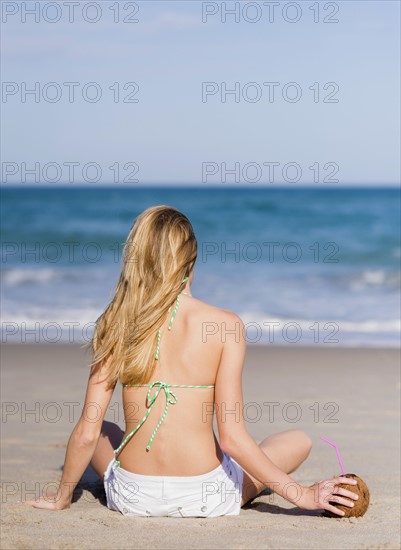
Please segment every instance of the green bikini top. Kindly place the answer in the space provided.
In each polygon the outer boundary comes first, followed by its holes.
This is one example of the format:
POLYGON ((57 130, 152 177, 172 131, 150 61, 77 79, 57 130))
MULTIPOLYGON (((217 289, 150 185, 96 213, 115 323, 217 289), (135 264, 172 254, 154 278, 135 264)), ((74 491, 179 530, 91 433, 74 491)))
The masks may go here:
MULTIPOLYGON (((123 387, 149 387, 146 399, 148 409, 141 421, 137 425, 134 430, 130 432, 117 449, 113 450, 116 458, 123 448, 144 423, 148 417, 158 396, 162 390, 164 391, 166 402, 164 411, 146 446, 146 451, 149 451, 154 438, 159 428, 167 415, 169 404, 176 404, 178 399, 174 392, 169 388, 214 388, 216 385, 186 385, 170 384, 157 380, 149 384, 123 384, 123 387), (156 390, 152 396, 152 391, 154 387, 156 390)), ((179 305, 179 295, 183 293, 181 292, 177 296, 174 310, 168 326, 168 330, 171 330, 173 322, 177 313, 179 305)), ((161 334, 161 330, 159 327, 158 333, 157 345, 155 355, 155 360, 159 360, 159 353, 161 334)), ((188 281, 189 277, 184 277, 183 282, 188 281)), ((120 461, 116 461, 118 466, 120 465, 120 461)))

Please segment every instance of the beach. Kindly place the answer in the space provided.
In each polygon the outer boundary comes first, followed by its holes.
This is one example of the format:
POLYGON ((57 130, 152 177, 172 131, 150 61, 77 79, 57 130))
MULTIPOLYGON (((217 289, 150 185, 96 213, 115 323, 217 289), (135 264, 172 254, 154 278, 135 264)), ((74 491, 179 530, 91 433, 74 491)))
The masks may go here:
MULTIPOLYGON (((314 443, 309 459, 291 476, 305 486, 341 473, 334 449, 319 439, 320 435, 338 444, 346 471, 363 477, 370 490, 371 500, 367 513, 362 518, 334 519, 323 517, 321 512, 302 511, 280 497, 267 491, 241 510, 240 516, 213 518, 127 518, 106 508, 102 484, 89 466, 77 489, 70 509, 56 512, 35 509, 20 502, 39 495, 44 488, 55 489, 60 478, 68 438, 81 412, 89 370, 90 352, 75 344, 4 344, 1 349, 2 402, 1 462, 2 512, 1 540, 3 549, 59 549, 64 548, 101 549, 117 548, 278 549, 395 549, 400 547, 400 447, 399 432, 400 354, 398 349, 318 346, 265 346, 248 344, 243 378, 245 414, 248 430, 258 442, 271 433, 292 429, 305 429, 314 443)), ((124 427, 120 396, 121 388, 117 386, 106 418, 124 427)))
MULTIPOLYGON (((389 0, 318 2, 213 2, 139 0, 134 2, 2 2, 2 11, 2 173, 0 181, 0 299, 1 493, 0 550, 240 549, 309 550, 401 550, 400 410, 401 348, 401 208, 399 128, 400 3, 389 0), (368 512, 360 518, 327 517, 322 510, 304 511, 267 488, 241 509, 240 515, 205 518, 149 517, 156 510, 145 505, 146 517, 129 517, 108 509, 103 481, 89 464, 75 490, 70 508, 56 512, 35 508, 23 502, 55 494, 62 476, 69 439, 82 414, 92 358, 88 342, 95 340, 102 360, 110 352, 129 369, 120 375, 127 386, 140 381, 129 370, 146 368, 151 350, 140 349, 153 337, 158 360, 168 299, 174 308, 167 332, 175 318, 182 292, 197 299, 177 333, 170 341, 174 359, 165 380, 152 379, 167 402, 158 419, 150 419, 148 451, 160 427, 157 459, 166 472, 203 471, 202 491, 211 474, 199 428, 210 410, 213 379, 204 378, 204 368, 219 350, 212 339, 224 343, 232 336, 229 311, 243 320, 247 351, 243 376, 243 414, 249 434, 259 443, 274 433, 302 429, 313 442, 309 457, 291 476, 304 488, 346 473, 359 475, 371 491, 368 512), (191 407, 174 423, 175 403, 183 393, 191 407), (202 407, 202 419, 196 413, 196 399, 202 407), (163 421, 172 431, 163 434, 163 421)), ((117 385, 104 419, 125 429, 121 384, 117 385)), ((243 447, 236 444, 229 427, 223 446, 251 467, 243 447)), ((306 455, 308 439, 293 435, 291 457, 306 455)), ((136 454, 127 464, 138 473, 154 467, 136 454)), ((87 449, 96 446, 84 428, 74 448, 87 449)), ((191 498, 187 491, 177 509, 182 517, 191 498)), ((142 412, 134 429, 140 430, 151 411, 142 412)), ((220 506, 227 485, 212 494, 220 506)), ((203 497, 199 510, 212 514, 203 497)), ((236 342, 241 324, 235 322, 236 342)))

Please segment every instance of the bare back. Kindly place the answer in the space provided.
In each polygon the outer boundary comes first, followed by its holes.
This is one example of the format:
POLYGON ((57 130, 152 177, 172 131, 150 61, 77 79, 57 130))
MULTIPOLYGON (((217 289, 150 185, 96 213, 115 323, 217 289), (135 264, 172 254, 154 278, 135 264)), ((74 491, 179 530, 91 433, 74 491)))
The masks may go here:
MULTIPOLYGON (((172 388, 173 395, 166 414, 152 442, 151 448, 147 451, 146 446, 165 410, 167 396, 161 390, 146 420, 121 451, 118 458, 123 469, 140 474, 150 475, 190 476, 206 473, 217 467, 221 461, 223 456, 213 431, 213 414, 214 388, 172 388)), ((223 347, 221 332, 222 323, 229 312, 219 309, 190 296, 181 295, 179 308, 171 330, 168 330, 169 316, 165 321, 161 329, 160 353, 151 382, 158 381, 173 385, 214 385, 216 380, 223 347)), ((156 388, 142 387, 124 387, 123 392, 123 401, 126 424, 126 431, 124 438, 135 428, 147 412, 146 397, 149 389, 154 396, 156 388)))

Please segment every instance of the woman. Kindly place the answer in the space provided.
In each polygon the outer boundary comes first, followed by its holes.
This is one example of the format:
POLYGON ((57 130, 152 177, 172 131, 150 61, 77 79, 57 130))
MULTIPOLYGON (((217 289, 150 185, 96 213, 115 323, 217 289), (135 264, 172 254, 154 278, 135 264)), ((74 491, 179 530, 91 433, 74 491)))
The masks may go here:
POLYGON ((267 437, 258 445, 246 430, 243 417, 242 374, 246 346, 244 325, 240 318, 232 312, 211 306, 191 296, 191 285, 197 253, 197 244, 190 221, 175 208, 163 205, 149 208, 137 218, 125 244, 122 269, 114 298, 98 321, 92 342, 93 357, 83 412, 69 439, 62 478, 57 494, 50 498, 46 496, 26 502, 34 507, 58 510, 70 507, 73 491, 89 463, 104 481, 108 507, 130 516, 155 516, 200 517, 239 514, 242 506, 267 487, 304 510, 323 509, 343 515, 331 502, 352 506, 358 495, 336 485, 341 483, 354 484, 354 480, 342 477, 325 480, 308 487, 301 486, 289 475, 308 457, 312 443, 303 431, 290 430, 267 437), (122 383, 126 429, 124 434, 117 425, 103 420, 118 380, 122 383), (213 430, 213 406, 215 408, 219 437, 218 443, 213 430))

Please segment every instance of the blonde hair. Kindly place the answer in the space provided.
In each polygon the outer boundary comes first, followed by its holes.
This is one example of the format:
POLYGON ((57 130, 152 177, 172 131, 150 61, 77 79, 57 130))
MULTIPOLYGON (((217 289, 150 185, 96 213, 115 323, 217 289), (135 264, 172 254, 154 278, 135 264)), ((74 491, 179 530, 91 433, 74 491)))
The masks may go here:
POLYGON ((185 284, 182 280, 192 272, 197 256, 197 244, 192 225, 185 215, 172 206, 160 205, 148 208, 136 218, 124 246, 122 268, 113 299, 102 315, 97 319, 94 334, 91 343, 93 355, 91 366, 100 365, 103 360, 108 359, 107 364, 109 384, 112 388, 119 379, 122 383, 135 384, 149 383, 155 367, 155 353, 157 342, 157 332, 166 317, 168 310, 185 284))

